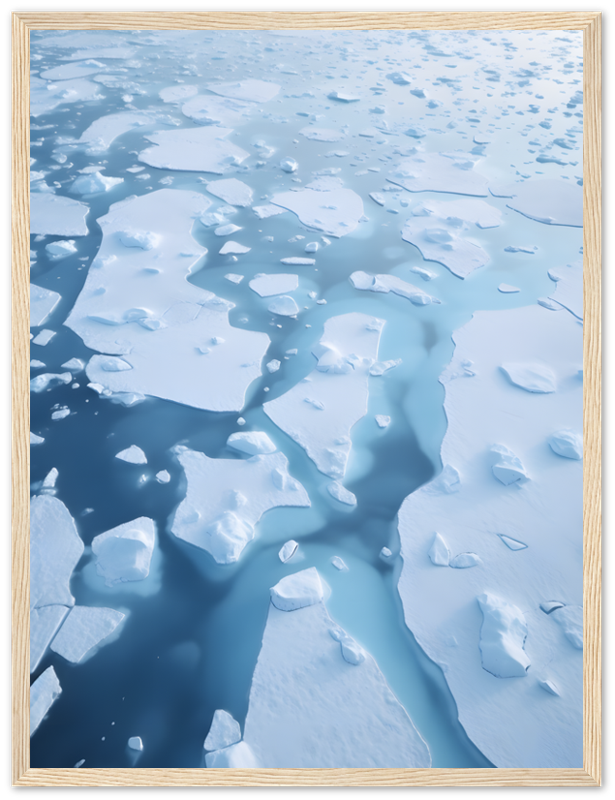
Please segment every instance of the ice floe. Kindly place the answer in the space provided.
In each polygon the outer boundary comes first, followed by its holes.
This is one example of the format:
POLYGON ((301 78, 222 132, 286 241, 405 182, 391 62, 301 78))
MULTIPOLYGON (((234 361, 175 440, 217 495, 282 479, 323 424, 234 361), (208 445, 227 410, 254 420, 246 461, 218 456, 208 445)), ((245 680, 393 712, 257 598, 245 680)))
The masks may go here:
POLYGON ((549 444, 554 453, 561 456, 575 460, 581 460, 583 456, 583 438, 581 434, 570 430, 562 430, 552 434, 549 438, 549 444))
POLYGON ((206 756, 206 768, 221 768, 248 769, 257 768, 262 766, 257 760, 248 744, 241 740, 240 742, 220 750, 209 752, 206 756))
POLYGON ((460 721, 472 741, 496 767, 580 767, 582 763, 582 656, 562 634, 562 630, 541 607, 559 596, 566 607, 582 605, 582 461, 556 457, 547 443, 554 430, 580 430, 582 415, 582 382, 562 380, 575 374, 582 355, 582 328, 571 314, 555 314, 537 304, 508 310, 476 311, 472 320, 454 333, 455 353, 440 379, 444 386, 448 427, 441 447, 442 474, 407 497, 398 513, 403 565, 399 586, 406 621, 423 650, 441 666, 458 708, 460 721), (502 375, 501 364, 547 364, 561 387, 547 394, 520 390, 502 375), (451 554, 475 553, 482 562, 471 569, 435 569, 427 554, 434 543, 434 530, 438 530, 451 554), (547 672, 560 691, 557 702, 536 683, 547 672), (483 620, 477 598, 485 595, 498 599, 484 602, 489 624, 483 620), (502 482, 493 476, 494 461, 500 461, 502 482), (488 670, 501 674, 516 674, 525 678, 496 678, 488 670), (493 443, 504 443, 499 453, 492 453, 493 443), (469 380, 465 364, 473 361, 469 380), (453 649, 448 642, 451 636, 457 641, 453 649))
POLYGON ((104 177, 100 171, 95 172, 82 175, 75 180, 71 185, 69 191, 74 194, 86 195, 96 194, 109 191, 115 186, 123 182, 123 178, 104 177))
POLYGON ((443 538, 438 532, 434 536, 433 542, 428 552, 429 557, 432 563, 436 566, 449 566, 451 555, 450 551, 443 538))
POLYGON ((324 190, 312 188, 304 188, 298 191, 290 191, 277 194, 270 199, 273 204, 284 207, 296 214, 301 222, 308 227, 339 238, 355 230, 364 213, 363 201, 357 193, 350 189, 338 187, 324 190))
POLYGON ((61 241, 53 242, 46 245, 45 250, 50 260, 55 261, 65 258, 77 252, 77 249, 73 240, 63 240, 61 241))
POLYGON ((505 283, 501 283, 498 287, 498 291, 505 294, 517 293, 521 290, 519 288, 505 283))
POLYGON ((44 437, 39 436, 36 434, 32 432, 30 432, 30 444, 31 446, 35 446, 41 444, 45 441, 44 437))
POLYGON ((60 105, 102 99, 102 95, 98 94, 99 86, 86 79, 76 79, 59 81, 52 83, 43 80, 35 75, 30 77, 30 116, 37 117, 52 111, 60 105))
POLYGON ((47 320, 57 306, 61 299, 61 295, 54 291, 49 290, 34 284, 30 284, 30 326, 35 327, 43 325, 47 320))
POLYGON ((241 730, 238 723, 229 712, 219 709, 215 711, 210 729, 203 745, 205 750, 212 751, 222 749, 241 741, 241 730))
POLYGON ((146 139, 155 145, 140 152, 138 156, 138 160, 155 168, 223 174, 231 167, 241 164, 250 154, 226 139, 232 133, 232 129, 212 126, 158 132, 146 135, 146 139))
POLYGON ((281 295, 274 298, 268 305, 268 311, 277 315, 284 316, 294 316, 298 314, 300 310, 294 298, 288 295, 281 295))
POLYGON ((40 346, 46 346, 51 340, 55 335, 55 331, 48 329, 42 329, 32 340, 32 344, 40 346))
MULTIPOLYGON (((146 114, 128 111, 104 115, 97 119, 84 131, 76 142, 79 147, 85 148, 86 154, 97 155, 106 152, 114 141, 120 136, 128 132, 152 123, 152 118, 146 114)), ((62 150, 61 146, 57 149, 62 150)))
POLYGON ((53 667, 51 666, 44 671, 30 687, 30 738, 34 734, 49 711, 54 702, 60 695, 62 691, 59 680, 53 667))
POLYGON ((66 197, 53 194, 36 192, 31 194, 30 201, 30 234, 66 236, 85 236, 88 232, 85 218, 89 211, 89 207, 82 202, 66 197))
POLYGON ((240 244, 229 239, 222 247, 219 252, 220 255, 234 254, 237 255, 244 254, 250 252, 251 248, 240 244))
POLYGON ((141 517, 130 522, 124 523, 97 536, 92 541, 92 551, 96 557, 96 568, 99 575, 103 577, 108 586, 127 581, 140 581, 148 577, 156 538, 156 527, 154 521, 146 517, 141 517))
POLYGON ((403 161, 388 174, 387 180, 412 192, 432 191, 474 196, 488 196, 488 180, 473 170, 476 158, 466 153, 422 153, 403 161))
POLYGON ((143 751, 144 747, 141 737, 137 736, 133 736, 128 739, 127 747, 133 750, 139 752, 143 751))
POLYGON ((323 142, 336 142, 341 140, 346 135, 341 131, 332 129, 318 128, 309 126, 300 130, 299 133, 308 139, 323 142))
POLYGON ((135 464, 147 464, 147 458, 143 450, 136 445, 131 445, 131 446, 117 453, 115 457, 128 463, 135 464))
POLYGON ((387 293, 392 292, 409 300, 415 305, 421 306, 433 303, 441 303, 438 299, 428 294, 419 288, 396 276, 387 274, 379 274, 375 275, 360 271, 351 274, 349 279, 354 288, 365 291, 370 291, 378 293, 387 293))
POLYGON ((556 287, 549 297, 568 310, 579 319, 583 320, 583 265, 582 261, 578 261, 563 267, 559 267, 554 271, 550 271, 549 275, 552 279, 557 278, 556 287))
POLYGON ((341 503, 350 506, 354 506, 358 503, 355 495, 344 487, 338 480, 327 484, 327 490, 330 495, 341 503))
POLYGON ((51 644, 50 649, 72 663, 78 663, 96 647, 100 645, 112 634, 126 615, 111 608, 100 608, 81 606, 74 606, 69 613, 51 644))
POLYGON ((69 610, 68 606, 54 604, 31 609, 30 614, 30 674, 35 671, 69 610))
POLYGON ((307 378, 279 397, 264 404, 265 413, 284 431, 304 449, 320 471, 335 479, 343 479, 351 446, 350 432, 352 428, 367 412, 369 370, 377 357, 380 335, 384 322, 360 313, 355 312, 327 319, 322 339, 312 350, 319 363, 307 378))
POLYGON ((251 188, 243 182, 235 178, 231 178, 212 181, 207 185, 207 191, 227 203, 231 205, 242 207, 250 206, 252 202, 253 192, 251 188))
POLYGON ((303 487, 288 474, 287 458, 280 452, 254 456, 248 459, 216 459, 178 445, 175 449, 177 457, 185 472, 187 481, 187 491, 173 518, 171 530, 175 536, 210 553, 218 564, 228 564, 236 562, 247 545, 255 537, 255 527, 265 511, 278 506, 310 506, 310 500, 303 487))
POLYGON ((262 454, 269 454, 275 452, 277 448, 266 433, 259 431, 246 431, 244 432, 238 432, 230 435, 227 441, 227 445, 233 449, 251 456, 262 454))
POLYGON ((391 691, 374 659, 331 619, 323 601, 322 586, 317 570, 311 568, 282 579, 271 591, 271 603, 261 649, 253 678, 243 740, 249 745, 260 766, 270 768, 343 768, 430 767, 431 760, 428 748, 405 711, 391 691))
POLYGON ((291 559, 296 553, 299 545, 295 540, 290 540, 283 545, 278 554, 279 558, 282 563, 285 563, 291 559))
POLYGON ((283 294, 296 290, 299 284, 298 276, 295 274, 259 274, 249 282, 249 287, 261 297, 266 297, 283 294))
POLYGON ((214 125, 237 126, 245 123, 251 111, 256 107, 254 103, 235 99, 210 95, 199 95, 192 98, 182 106, 182 113, 187 117, 203 125, 214 125))
POLYGON ((583 188, 569 181, 559 180, 527 180, 505 185, 490 185, 489 190, 494 196, 508 198, 507 203, 508 207, 534 220, 545 224, 578 227, 583 227, 583 188))

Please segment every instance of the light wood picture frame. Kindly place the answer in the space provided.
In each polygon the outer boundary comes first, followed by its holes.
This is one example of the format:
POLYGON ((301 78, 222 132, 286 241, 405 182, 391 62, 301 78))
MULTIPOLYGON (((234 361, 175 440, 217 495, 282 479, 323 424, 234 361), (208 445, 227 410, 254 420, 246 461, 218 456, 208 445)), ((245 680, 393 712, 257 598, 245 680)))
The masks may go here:
POLYGON ((601 782, 601 14, 596 12, 354 13, 319 13, 237 12, 101 13, 20 12, 13 14, 12 223, 12 342, 13 364, 12 401, 12 676, 13 784, 17 786, 255 786, 340 786, 599 786, 601 782), (152 30, 341 29, 510 30, 579 30, 583 32, 583 64, 584 120, 583 143, 584 373, 583 564, 584 598, 584 764, 582 769, 144 769, 30 769, 29 730, 29 357, 29 52, 30 30, 77 30, 152 30))

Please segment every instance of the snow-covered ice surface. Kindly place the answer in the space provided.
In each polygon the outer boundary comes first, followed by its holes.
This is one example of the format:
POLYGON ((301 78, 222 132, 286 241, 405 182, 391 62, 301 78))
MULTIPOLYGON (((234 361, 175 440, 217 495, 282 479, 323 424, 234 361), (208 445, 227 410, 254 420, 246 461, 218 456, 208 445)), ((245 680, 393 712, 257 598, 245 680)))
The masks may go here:
POLYGON ((384 753, 379 734, 350 743, 348 705, 338 706, 337 677, 327 691, 328 663, 357 680, 352 710, 377 732, 394 711, 405 743, 387 749, 400 755, 418 730, 436 767, 578 766, 580 733, 582 416, 582 34, 578 31, 153 31, 31 31, 31 459, 32 537, 31 681, 49 680, 31 749, 32 767, 274 767, 261 742, 296 746, 284 727, 298 697, 313 697, 309 681, 279 697, 284 708, 255 733, 250 689, 261 650, 273 665, 267 617, 317 619, 324 650, 307 624, 301 665, 286 651, 289 667, 318 663, 318 713, 305 724, 318 732, 314 766, 369 766, 384 753), (319 573, 323 600, 287 613, 271 604, 270 588, 305 570, 319 573), (203 749, 216 711, 228 713, 240 731, 203 749), (370 689, 371 657, 396 700, 370 689), (100 623, 107 614, 122 621, 108 637, 100 623))

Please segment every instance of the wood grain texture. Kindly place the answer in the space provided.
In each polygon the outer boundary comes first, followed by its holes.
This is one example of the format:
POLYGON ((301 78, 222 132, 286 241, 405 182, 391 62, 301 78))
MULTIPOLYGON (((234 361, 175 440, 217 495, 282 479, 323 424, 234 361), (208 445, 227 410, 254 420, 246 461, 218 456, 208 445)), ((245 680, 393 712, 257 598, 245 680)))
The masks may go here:
POLYGON ((21 786, 251 786, 599 786, 601 777, 601 295, 601 16, 598 12, 348 13, 186 13, 31 13, 13 13, 13 144, 12 167, 13 214, 12 221, 13 287, 12 299, 13 363, 12 403, 13 407, 12 480, 13 524, 12 578, 13 784, 21 786), (281 29, 311 29, 546 30, 584 30, 584 38, 584 424, 584 729, 584 769, 265 769, 247 770, 185 769, 29 769, 29 250, 29 31, 65 29, 149 30, 192 29, 281 29))

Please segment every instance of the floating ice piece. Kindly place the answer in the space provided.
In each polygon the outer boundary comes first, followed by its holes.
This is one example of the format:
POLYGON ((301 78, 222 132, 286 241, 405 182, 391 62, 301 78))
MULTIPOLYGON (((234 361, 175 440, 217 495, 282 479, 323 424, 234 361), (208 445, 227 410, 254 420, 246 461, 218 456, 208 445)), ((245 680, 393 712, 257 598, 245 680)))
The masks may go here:
POLYGON ((60 373, 62 374, 44 373, 38 375, 30 381, 30 391, 36 393, 40 393, 61 384, 67 384, 71 382, 73 377, 71 372, 60 373))
POLYGON ((474 567, 482 563, 480 558, 477 554, 470 552, 458 554, 450 560, 449 566, 455 569, 465 569, 474 567))
POLYGON ((40 73, 40 77, 48 81, 67 80, 83 77, 96 72, 100 73, 106 69, 105 64, 93 59, 89 59, 80 62, 65 64, 46 70, 40 73))
POLYGON ((227 280, 235 284, 240 284, 244 277, 245 276, 236 274, 231 273, 229 273, 224 276, 226 280, 227 280))
POLYGON ((498 460, 492 467, 493 475, 506 486, 519 481, 523 483, 528 477, 524 467, 519 458, 507 447, 503 445, 495 445, 490 449, 499 456, 498 460))
POLYGON ((242 229, 241 227, 230 223, 219 227, 214 230, 214 234, 217 236, 228 236, 242 229))
POLYGON ((180 84, 167 87, 159 91, 158 96, 166 103, 178 103, 198 94, 198 86, 192 85, 180 84))
POLYGON ((559 608, 562 608, 565 604, 559 601, 547 601, 540 604, 540 608, 544 613, 549 614, 553 611, 559 608))
POLYGON ((48 647, 69 610, 67 606, 61 605, 50 605, 30 610, 30 674, 36 670, 48 647))
POLYGON ((434 539, 428 554, 431 561, 435 566, 449 566, 451 553, 449 549, 441 535, 439 533, 435 533, 434 539))
POLYGON ((250 288, 262 297, 267 297, 282 294, 296 290, 298 287, 298 276, 295 274, 260 274, 249 282, 250 288))
POLYGON ((59 81, 52 83, 44 81, 36 76, 30 76, 30 116, 35 117, 51 112, 59 105, 103 99, 97 92, 99 87, 87 79, 78 79, 59 81))
POLYGON ((317 569, 312 567, 282 578, 270 591, 271 601, 275 607, 282 611, 288 612, 319 603, 324 597, 323 588, 317 569))
POLYGON ((386 199, 382 193, 378 192, 370 192, 369 197, 380 206, 384 206, 386 203, 386 199))
POLYGON ((250 251, 252 249, 231 240, 228 240, 219 251, 219 255, 234 254, 244 254, 250 251))
POLYGON ((280 163, 280 168, 285 172, 290 173, 294 173, 298 168, 298 164, 295 159, 289 157, 283 159, 280 163))
POLYGON ((583 320, 583 265, 582 260, 563 267, 558 267, 557 274, 558 279, 555 290, 550 296, 550 298, 563 306, 575 316, 579 319, 583 320))
POLYGON ((285 578, 274 588, 262 645, 251 686, 248 712, 244 729, 244 742, 250 746, 260 766, 270 768, 341 768, 428 767, 431 763, 428 749, 405 711, 391 691, 373 658, 330 618, 322 599, 317 571, 313 568, 289 577, 309 584, 315 591, 302 599, 311 603, 287 613, 277 607, 285 578))
POLYGON ((156 145, 140 152, 138 156, 139 161, 156 168, 222 174, 231 167, 239 165, 249 156, 248 152, 225 139, 232 133, 232 129, 213 126, 200 127, 159 132, 146 135, 146 139, 156 145))
POLYGON ((341 557, 337 556, 332 556, 331 561, 332 565, 339 571, 349 571, 348 567, 341 557))
POLYGON ((278 93, 281 87, 276 83, 251 79, 241 81, 230 83, 213 83, 207 84, 207 88, 215 94, 240 100, 245 100, 257 103, 262 103, 267 102, 274 98, 278 93))
POLYGON ((52 261, 60 260, 69 256, 78 251, 73 240, 60 240, 62 241, 53 242, 46 245, 45 249, 48 256, 52 261))
POLYGON ((52 705, 62 692, 61 686, 54 669, 51 665, 37 679, 30 687, 30 737, 32 737, 49 711, 52 705))
POLYGON ((74 606, 50 646, 53 651, 72 663, 78 663, 94 648, 102 643, 106 638, 110 636, 124 618, 124 614, 113 609, 81 606, 74 606))
POLYGON ((277 206, 273 204, 267 204, 260 206, 253 206, 252 210, 256 215, 259 219, 263 219, 282 214, 287 213, 287 209, 277 206))
POLYGON ((268 304, 268 311, 277 315, 284 316, 294 316, 301 312, 294 298, 288 295, 281 295, 275 298, 268 304))
POLYGON ((394 275, 382 274, 375 275, 360 271, 351 274, 349 279, 354 288, 361 290, 368 291, 385 293, 392 292, 409 300, 415 305, 421 306, 433 303, 441 303, 438 299, 428 294, 419 288, 394 275))
POLYGON ((358 503, 355 495, 344 487, 339 481, 334 481, 326 485, 329 493, 333 498, 346 505, 354 506, 358 503))
POLYGON ((534 220, 545 224, 578 227, 583 227, 583 189, 574 182, 562 180, 528 180, 510 184, 503 186, 493 185, 489 187, 493 196, 511 198, 507 203, 508 207, 534 220))
POLYGON ((241 741, 241 730, 238 722, 234 719, 230 713, 221 709, 215 711, 209 732, 204 742, 204 749, 209 751, 220 750, 241 741))
POLYGON ((392 558, 393 554, 391 550, 387 547, 386 546, 381 549, 381 550, 379 554, 380 559, 385 562, 389 562, 392 558))
POLYGON ((504 248, 505 253, 506 252, 514 253, 535 254, 538 250, 537 246, 513 246, 511 245, 504 248))
POLYGON ((30 444, 31 446, 35 446, 41 444, 45 441, 44 437, 39 436, 36 434, 32 432, 30 432, 30 444))
POLYGON ((85 195, 95 194, 109 191, 115 186, 123 182, 123 178, 116 178, 103 176, 99 170, 93 173, 81 175, 71 185, 69 191, 74 194, 85 195))
POLYGON ((70 370, 72 372, 80 372, 84 370, 85 366, 85 362, 81 359, 76 358, 72 358, 62 364, 61 367, 64 369, 70 370))
POLYGON ((497 227, 502 223, 501 210, 483 200, 467 197, 453 200, 440 200, 433 198, 426 199, 412 209, 412 215, 417 216, 432 216, 447 220, 461 220, 468 223, 473 224, 482 229, 497 227))
MULTIPOLYGON (((59 474, 58 469, 54 467, 51 469, 43 480, 41 488, 43 489, 41 493, 45 493, 45 490, 54 490, 56 482, 59 474)), ((54 494, 56 492, 50 491, 46 492, 50 494, 54 494)))
POLYGON ((98 574, 102 576, 108 586, 127 581, 139 581, 145 579, 149 574, 151 560, 155 544, 156 532, 155 522, 147 517, 141 517, 130 522, 124 523, 97 536, 92 541, 92 550, 96 557, 96 566, 98 574))
POLYGON ((266 367, 269 373, 273 373, 278 371, 280 369, 281 363, 278 359, 273 359, 267 363, 266 367))
POLYGON ((137 736, 129 737, 127 745, 129 749, 139 752, 143 751, 143 743, 141 737, 137 736))
POLYGON ((96 155, 104 153, 118 137, 129 131, 152 123, 152 118, 143 113, 127 111, 106 115, 98 118, 86 129, 77 141, 78 146, 85 146, 87 154, 96 155))
POLYGON ((571 430, 561 430, 549 436, 549 444, 554 453, 567 458, 577 460, 581 460, 583 456, 583 442, 582 435, 571 430))
POLYGON ((227 441, 227 445, 233 449, 247 454, 251 456, 262 454, 269 454, 275 452, 277 448, 266 433, 259 431, 247 431, 243 432, 238 432, 230 435, 227 441))
POLYGON ((341 131, 332 129, 317 128, 308 126, 300 130, 299 133, 309 140, 324 142, 336 142, 344 138, 345 134, 341 131))
POLYGON ((360 313, 351 313, 331 318, 326 321, 320 345, 314 350, 318 359, 325 355, 320 346, 335 349, 340 355, 340 361, 352 362, 354 367, 347 371, 322 371, 316 368, 309 375, 309 395, 303 383, 299 383, 283 395, 264 404, 265 414, 305 450, 321 472, 337 480, 343 479, 351 446, 350 432, 355 423, 367 413, 369 368, 377 356, 381 330, 385 322, 360 313), (321 409, 306 401, 306 396, 320 403, 321 409), (318 413, 318 422, 313 416, 318 413))
POLYGON ((499 678, 525 677, 530 664, 529 658, 523 647, 527 636, 527 623, 521 610, 515 606, 488 592, 484 592, 477 599, 483 615, 483 622, 480 635, 480 645, 482 664, 484 669, 499 678))
POLYGON ((77 532, 74 521, 64 504, 55 497, 48 495, 39 495, 32 498, 30 508, 30 609, 53 605, 73 606, 75 602, 69 587, 70 577, 84 550, 84 545, 77 532))
POLYGON ((387 428, 391 421, 391 417, 386 415, 375 415, 375 419, 377 424, 379 428, 387 428))
POLYGON ((405 160, 389 173, 387 180, 412 192, 431 191, 476 196, 488 196, 488 182, 485 177, 473 171, 474 162, 473 158, 464 153, 456 154, 424 153, 405 160))
POLYGON ((522 542, 511 537, 507 536, 503 534, 497 534, 501 540, 510 550, 517 551, 527 549, 528 545, 522 542))
POLYGON ((538 679, 538 685, 549 694, 559 697, 560 693, 556 685, 552 680, 548 679, 538 679))
POLYGON ((143 450, 136 445, 132 445, 118 453, 117 453, 115 457, 128 463, 135 464, 147 464, 147 458, 143 450))
POLYGON ((353 95, 346 92, 332 91, 326 96, 330 99, 337 100, 341 102, 348 103, 356 102, 361 99, 359 96, 353 95))
POLYGON ((536 393, 550 393, 555 392, 557 388, 555 375, 550 368, 542 364, 505 363, 501 365, 501 370, 505 373, 512 383, 529 392, 536 393))
POLYGON ((70 410, 66 405, 52 412, 51 419, 55 421, 63 419, 70 415, 70 410))
POLYGON ((252 750, 243 740, 221 750, 213 751, 206 754, 206 768, 221 768, 248 769, 257 768, 262 766, 256 759, 252 750))
POLYGON ((296 266, 310 266, 316 263, 315 259, 311 258, 297 257, 288 257, 280 260, 282 264, 296 266))
POLYGON ((31 194, 30 201, 30 234, 72 236, 82 236, 88 233, 85 218, 89 211, 89 207, 79 201, 49 193, 36 192, 31 194))
POLYGON ((171 528, 175 536, 210 553, 218 564, 236 563, 246 546, 254 537, 256 524, 266 511, 277 506, 310 506, 310 500, 304 488, 288 474, 288 461, 282 453, 276 452, 246 459, 212 459, 204 454, 181 447, 175 447, 176 454, 186 474, 187 484, 186 496, 175 513, 171 528))
POLYGON ((400 85, 407 85, 411 84, 412 80, 410 76, 403 72, 392 72, 394 73, 389 73, 386 77, 394 83, 400 85))
POLYGON ((212 181, 207 185, 207 191, 227 203, 234 206, 247 207, 252 204, 253 191, 247 184, 235 178, 231 178, 212 181))
POLYGON ((271 202, 295 213, 303 224, 310 228, 321 231, 328 235, 340 237, 352 232, 357 226, 364 213, 363 203, 361 197, 351 189, 337 187, 327 190, 323 190, 312 188, 305 188, 298 191, 290 191, 274 195, 271 202))
POLYGON ((299 546, 297 542, 293 540, 290 540, 283 545, 278 554, 279 558, 282 563, 288 562, 295 554, 299 546))
POLYGON ((465 278, 476 269, 482 267, 490 261, 489 256, 485 250, 462 236, 466 229, 464 222, 457 218, 446 219, 429 217, 414 217, 407 221, 402 231, 402 239, 416 246, 420 251, 424 259, 440 263, 447 267, 451 272, 461 278, 465 278))
POLYGON ((519 288, 505 283, 501 283, 498 287, 498 291, 502 293, 517 293, 521 290, 519 288))
POLYGON ((57 306, 61 299, 61 295, 56 292, 41 287, 34 284, 30 284, 30 326, 33 327, 41 326, 46 321, 57 306))
POLYGON ((170 473, 166 470, 160 470, 155 476, 158 483, 163 484, 169 483, 171 479, 170 473))
POLYGON ((555 609, 548 616, 555 620, 561 627, 564 634, 575 649, 583 650, 583 610, 582 606, 576 605, 566 605, 555 609))
POLYGON ((43 329, 32 340, 33 344, 41 346, 46 346, 51 340, 55 335, 56 332, 48 329, 43 329))

